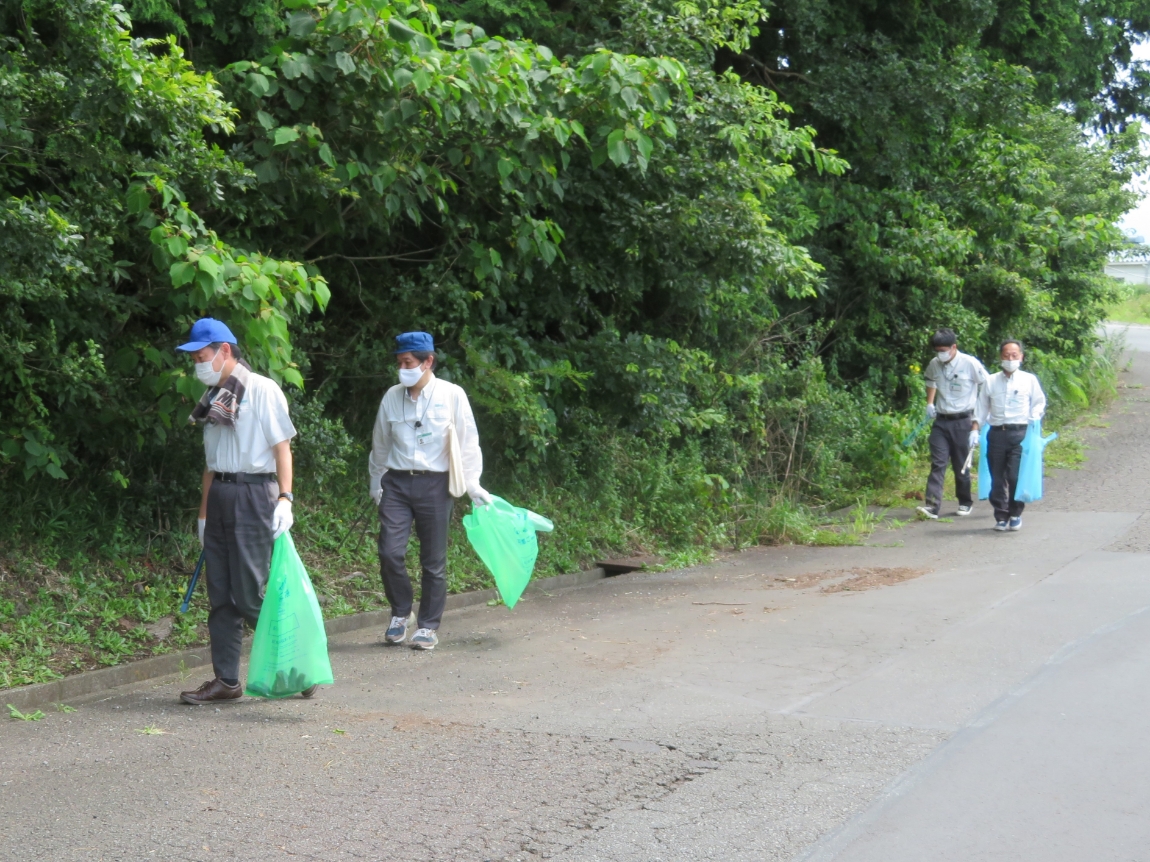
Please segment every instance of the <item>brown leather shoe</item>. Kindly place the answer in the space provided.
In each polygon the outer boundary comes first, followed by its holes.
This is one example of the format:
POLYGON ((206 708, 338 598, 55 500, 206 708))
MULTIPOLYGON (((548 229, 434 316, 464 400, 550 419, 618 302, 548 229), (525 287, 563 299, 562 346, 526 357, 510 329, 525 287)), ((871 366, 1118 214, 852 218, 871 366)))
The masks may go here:
POLYGON ((301 696, 306 699, 312 698, 315 694, 318 688, 318 684, 314 684, 300 692, 301 696))
POLYGON ((231 686, 216 678, 203 683, 200 687, 193 691, 181 692, 180 699, 185 704, 197 705, 240 698, 243 694, 243 686, 239 684, 231 686))

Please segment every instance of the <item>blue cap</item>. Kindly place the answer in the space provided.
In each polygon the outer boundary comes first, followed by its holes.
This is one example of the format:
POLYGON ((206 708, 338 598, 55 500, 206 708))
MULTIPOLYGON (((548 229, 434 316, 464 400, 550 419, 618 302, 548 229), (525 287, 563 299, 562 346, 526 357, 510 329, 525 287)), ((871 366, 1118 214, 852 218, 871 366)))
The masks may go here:
POLYGON ((192 326, 188 342, 177 347, 177 351, 190 352, 195 352, 213 343, 223 343, 237 344, 237 340, 229 328, 221 321, 211 318, 203 318, 196 321, 192 326))
POLYGON ((434 342, 430 333, 417 331, 399 334, 396 339, 397 343, 396 354, 408 352, 434 352, 434 342))

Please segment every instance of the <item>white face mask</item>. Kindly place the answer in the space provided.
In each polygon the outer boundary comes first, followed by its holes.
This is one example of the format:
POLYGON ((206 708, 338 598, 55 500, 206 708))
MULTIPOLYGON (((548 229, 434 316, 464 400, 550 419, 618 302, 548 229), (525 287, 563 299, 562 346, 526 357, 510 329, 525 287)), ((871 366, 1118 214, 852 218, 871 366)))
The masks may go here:
POLYGON ((213 366, 216 359, 219 355, 218 349, 216 355, 209 361, 195 363, 195 375, 199 381, 209 387, 216 386, 219 384, 222 376, 222 370, 215 370, 213 366))
POLYGON ((398 368, 398 374, 399 380, 402 385, 409 388, 417 385, 424 374, 426 370, 421 367, 411 368, 398 368))
POLYGON ((945 350, 937 351, 937 356, 939 361, 944 364, 952 360, 952 356, 949 348, 945 350))
POLYGON ((1003 360, 999 363, 1005 372, 1012 373, 1018 370, 1021 364, 1021 360, 1007 360, 1003 360))

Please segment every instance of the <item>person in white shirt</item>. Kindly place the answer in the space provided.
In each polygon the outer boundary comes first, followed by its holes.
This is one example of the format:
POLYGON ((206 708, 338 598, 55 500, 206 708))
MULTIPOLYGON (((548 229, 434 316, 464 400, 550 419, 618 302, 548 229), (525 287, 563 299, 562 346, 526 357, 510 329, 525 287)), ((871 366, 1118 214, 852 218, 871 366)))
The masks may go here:
POLYGON ((936 354, 929 363, 924 374, 927 390, 927 414, 934 420, 929 438, 931 469, 922 506, 916 510, 927 519, 938 519, 941 507, 944 482, 948 461, 954 473, 959 516, 967 516, 972 512, 971 478, 966 463, 970 450, 979 443, 979 422, 975 414, 979 394, 988 379, 988 373, 979 360, 958 350, 956 333, 946 328, 936 331, 930 342, 936 354))
POLYGON ((979 418, 990 425, 987 443, 987 456, 992 482, 990 497, 995 516, 995 531, 1017 531, 1021 529, 1021 517, 1026 505, 1014 499, 1022 453, 1022 445, 1029 423, 1040 420, 1044 416, 1046 397, 1036 376, 1020 369, 1024 357, 1023 346, 1018 340, 1008 339, 1000 345, 1000 364, 1003 370, 991 376, 979 400, 979 418))
POLYGON ((419 649, 433 649, 438 642, 437 634, 446 602, 446 569, 447 541, 453 502, 449 489, 450 452, 448 431, 454 426, 467 492, 474 505, 486 505, 492 498, 479 484, 483 463, 474 416, 465 392, 457 385, 436 377, 433 336, 422 331, 399 334, 396 353, 400 383, 389 388, 381 401, 376 420, 369 463, 370 494, 377 505, 380 521, 378 548, 384 589, 393 615, 385 637, 388 644, 401 644, 407 639, 407 627, 413 604, 413 588, 404 561, 413 522, 420 544, 421 592, 416 629, 409 646, 419 649))
MULTIPOLYGON (((181 692, 181 700, 192 705, 241 698, 243 691, 238 678, 244 621, 256 627, 268 579, 274 540, 292 527, 293 465, 290 441, 296 434, 283 392, 273 380, 253 372, 243 359, 234 335, 223 322, 206 317, 193 324, 189 341, 176 349, 193 356, 196 377, 209 388, 189 416, 192 424, 202 424, 206 466, 203 476, 198 531, 205 558, 205 577, 210 606, 208 625, 215 677, 193 691, 181 692)), ((314 686, 301 693, 307 698, 315 694, 314 686)))

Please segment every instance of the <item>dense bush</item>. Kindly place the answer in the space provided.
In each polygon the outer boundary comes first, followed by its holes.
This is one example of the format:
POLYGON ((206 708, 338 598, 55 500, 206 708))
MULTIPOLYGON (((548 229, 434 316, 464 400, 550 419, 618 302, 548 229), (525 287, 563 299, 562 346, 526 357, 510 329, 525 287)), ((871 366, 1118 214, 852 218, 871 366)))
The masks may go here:
POLYGON ((197 460, 195 435, 182 423, 198 388, 170 348, 193 317, 212 312, 238 328, 256 365, 297 390, 301 478, 318 492, 360 480, 362 450, 380 393, 393 379, 389 350, 396 331, 430 329, 444 351, 443 374, 466 385, 479 411, 490 482, 527 502, 552 492, 596 502, 642 535, 677 545, 713 541, 740 519, 739 508, 785 498, 836 503, 899 478, 913 457, 900 443, 917 421, 918 367, 929 331, 946 323, 984 357, 1006 332, 1032 342, 1046 369, 1070 368, 1092 353, 1095 325, 1112 294, 1099 263, 1120 239, 1113 225, 1131 200, 1124 183, 1141 164, 1137 144, 1144 78, 1127 50, 1149 26, 1136 2, 1055 3, 1059 14, 1031 21, 1018 3, 737 2, 501 3, 387 3, 380 0, 132 0, 125 11, 104 0, 0 0, 0 484, 23 511, 8 529, 34 537, 73 506, 162 534, 189 518, 197 460), (1078 38, 1105 18, 1107 38, 1078 38), (1092 121, 1103 133, 1090 137, 1075 121, 1092 121))

